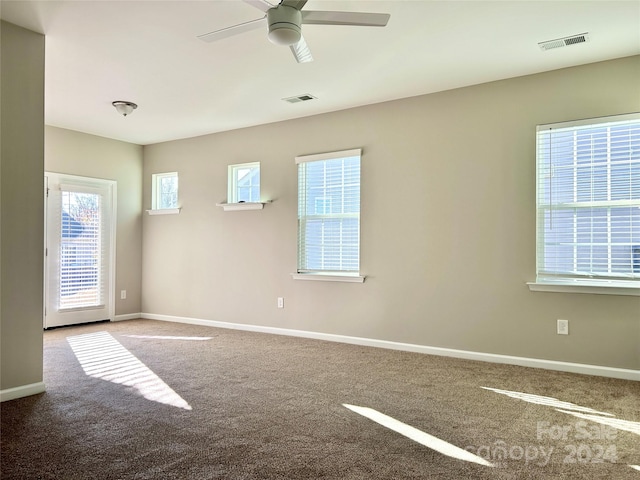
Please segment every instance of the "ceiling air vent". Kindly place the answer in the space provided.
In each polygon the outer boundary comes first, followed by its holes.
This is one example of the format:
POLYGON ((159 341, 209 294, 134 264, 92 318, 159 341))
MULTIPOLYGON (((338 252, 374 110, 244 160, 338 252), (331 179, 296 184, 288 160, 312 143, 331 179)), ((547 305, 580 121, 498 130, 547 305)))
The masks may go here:
POLYGON ((588 33, 584 33, 558 39, 551 40, 538 43, 539 47, 544 51, 557 48, 563 47, 586 42, 589 41, 588 33))
POLYGON ((317 98, 309 94, 301 94, 303 95, 293 96, 295 97, 284 98, 283 100, 289 103, 296 103, 308 101, 316 99, 317 98))

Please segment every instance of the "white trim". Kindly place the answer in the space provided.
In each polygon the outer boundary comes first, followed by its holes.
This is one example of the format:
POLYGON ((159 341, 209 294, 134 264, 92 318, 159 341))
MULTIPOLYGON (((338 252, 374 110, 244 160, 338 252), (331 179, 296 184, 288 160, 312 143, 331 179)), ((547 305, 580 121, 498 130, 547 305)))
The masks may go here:
POLYGON ((116 262, 117 240, 117 229, 118 219, 117 214, 118 210, 117 193, 117 181, 113 181, 111 188, 111 194, 110 241, 109 261, 110 263, 109 272, 110 292, 110 296, 108 300, 109 308, 109 318, 113 318, 115 315, 116 302, 115 297, 116 293, 116 262))
POLYGON ((312 272, 310 273, 292 273, 291 275, 294 280, 319 281, 343 282, 358 283, 364 283, 366 276, 355 274, 333 274, 318 272, 312 272))
POLYGON ((632 121, 640 118, 640 112, 629 113, 609 116, 601 117, 596 117, 570 121, 552 123, 550 124, 541 124, 536 126, 536 132, 547 130, 585 126, 589 126, 597 124, 614 123, 632 121))
POLYGON ((227 203, 217 203, 215 206, 222 207, 224 211, 230 211, 253 210, 258 210, 263 209, 266 203, 272 203, 269 201, 264 202, 249 202, 227 203))
POLYGON ((0 390, 0 402, 8 401, 33 395, 45 392, 46 390, 44 382, 40 382, 2 390, 0 390))
POLYGON ((362 149, 353 149, 341 151, 331 152, 316 154, 297 156, 295 158, 295 163, 297 164, 307 162, 326 160, 352 157, 361 156, 362 149))
POLYGON ((559 282, 547 281, 545 282, 527 282, 530 291, 562 293, 600 294, 610 295, 633 296, 640 296, 640 286, 636 285, 631 285, 627 286, 618 282, 592 282, 581 284, 577 282, 570 283, 566 282, 559 282))
POLYGON ((590 375, 640 381, 640 370, 635 370, 584 364, 539 359, 461 350, 412 344, 350 336, 255 325, 224 322, 210 320, 146 313, 142 313, 141 318, 148 319, 248 331, 298 337, 395 350, 488 362, 492 363, 505 364, 590 375))
POLYGON ((140 319, 142 314, 140 313, 130 313, 132 314, 127 314, 115 315, 111 321, 113 322, 124 321, 129 320, 140 319))
MULTIPOLYGON (((95 183, 108 184, 115 184, 118 182, 115 180, 102 178, 98 177, 86 176, 82 176, 71 174, 47 170, 44 173, 45 176, 56 176, 62 181, 67 180, 72 182, 76 185, 81 186, 91 187, 95 188, 95 183)), ((67 184, 64 184, 66 188, 71 187, 67 184)))
POLYGON ((150 215, 162 215, 175 214, 179 214, 181 210, 181 206, 180 208, 168 209, 150 209, 145 211, 150 215))

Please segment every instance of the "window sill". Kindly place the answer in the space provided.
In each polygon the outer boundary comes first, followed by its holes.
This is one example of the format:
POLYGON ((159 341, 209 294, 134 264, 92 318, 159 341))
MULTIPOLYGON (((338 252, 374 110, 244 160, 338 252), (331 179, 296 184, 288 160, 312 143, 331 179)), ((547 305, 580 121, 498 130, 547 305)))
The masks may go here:
POLYGON ((240 202, 238 203, 219 203, 215 206, 222 207, 224 211, 229 211, 252 210, 258 210, 263 209, 265 204, 269 203, 271 202, 240 202))
POLYGON ((534 282, 527 282, 530 291, 564 293, 572 293, 595 294, 633 296, 640 296, 640 286, 638 282, 626 281, 588 280, 573 280, 575 281, 566 280, 562 281, 558 280, 543 280, 534 282))
POLYGON ((177 208, 173 209, 156 209, 146 210, 147 214, 150 215, 164 215, 175 214, 179 214, 181 210, 181 208, 177 208))
POLYGON ((292 273, 291 275, 294 280, 321 281, 341 282, 356 283, 364 283, 366 276, 361 275, 357 274, 339 274, 335 273, 331 274, 323 273, 292 273))

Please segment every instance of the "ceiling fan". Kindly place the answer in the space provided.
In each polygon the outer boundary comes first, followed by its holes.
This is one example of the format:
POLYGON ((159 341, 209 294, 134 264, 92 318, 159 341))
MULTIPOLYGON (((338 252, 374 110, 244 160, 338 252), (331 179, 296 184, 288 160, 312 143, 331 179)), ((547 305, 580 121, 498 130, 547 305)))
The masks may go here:
POLYGON ((265 18, 268 26, 268 38, 273 44, 289 46, 298 63, 309 62, 313 60, 310 50, 305 41, 301 31, 301 24, 364 26, 370 26, 385 27, 390 17, 390 14, 353 12, 327 11, 301 11, 308 0, 282 0, 275 5, 265 0, 242 0, 262 11, 266 14, 261 18, 221 29, 198 36, 203 41, 212 42, 261 27, 265 18))

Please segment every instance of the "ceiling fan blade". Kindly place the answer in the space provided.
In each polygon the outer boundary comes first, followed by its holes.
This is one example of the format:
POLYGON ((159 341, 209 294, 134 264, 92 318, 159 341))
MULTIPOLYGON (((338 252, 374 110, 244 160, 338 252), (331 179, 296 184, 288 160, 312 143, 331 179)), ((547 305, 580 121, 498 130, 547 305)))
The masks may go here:
POLYGON ((386 26, 391 14, 374 13, 354 12, 322 11, 302 11, 302 24, 334 25, 367 26, 376 26, 381 27, 386 26))
POLYGON ((281 0, 280 5, 292 7, 298 10, 301 10, 307 2, 307 0, 281 0))
POLYGON ((295 58, 298 63, 305 63, 313 61, 313 58, 309 48, 303 36, 296 44, 289 46, 295 58))
POLYGON ((266 16, 261 18, 218 30, 197 36, 198 38, 206 42, 213 42, 248 31, 256 29, 263 25, 263 20, 265 20, 266 16))
POLYGON ((272 8, 276 7, 278 3, 277 0, 275 5, 265 0, 243 0, 244 2, 257 8, 265 13, 271 8, 272 8))

